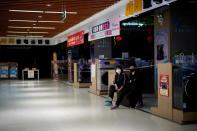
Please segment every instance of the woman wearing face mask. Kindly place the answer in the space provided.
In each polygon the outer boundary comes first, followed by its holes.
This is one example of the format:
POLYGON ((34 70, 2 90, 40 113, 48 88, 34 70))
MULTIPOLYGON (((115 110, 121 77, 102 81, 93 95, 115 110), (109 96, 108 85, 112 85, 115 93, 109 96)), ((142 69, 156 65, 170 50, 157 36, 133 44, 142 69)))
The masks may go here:
POLYGON ((111 107, 112 110, 118 108, 121 102, 126 94, 126 76, 123 72, 123 70, 121 66, 117 66, 115 71, 116 71, 115 79, 114 81, 114 85, 111 85, 109 89, 109 96, 111 100, 109 102, 112 106, 112 99, 113 101, 114 93, 116 92, 118 93, 118 97, 116 102, 114 106, 111 107))

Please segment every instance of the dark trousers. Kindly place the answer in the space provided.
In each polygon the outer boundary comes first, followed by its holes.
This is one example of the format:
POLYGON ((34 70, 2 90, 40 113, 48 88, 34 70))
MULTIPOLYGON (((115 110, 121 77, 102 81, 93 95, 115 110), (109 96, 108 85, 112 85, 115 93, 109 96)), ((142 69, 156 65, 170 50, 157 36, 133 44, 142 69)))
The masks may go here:
POLYGON ((116 90, 114 85, 111 85, 109 89, 109 96, 113 101, 114 95, 114 93, 118 91, 116 90))
MULTIPOLYGON (((116 106, 119 106, 123 99, 129 92, 130 91, 126 88, 124 88, 119 92, 118 92, 117 97, 116 106)), ((109 89, 109 96, 112 100, 114 97, 114 93, 118 91, 117 90, 116 90, 114 85, 111 85, 109 89)))

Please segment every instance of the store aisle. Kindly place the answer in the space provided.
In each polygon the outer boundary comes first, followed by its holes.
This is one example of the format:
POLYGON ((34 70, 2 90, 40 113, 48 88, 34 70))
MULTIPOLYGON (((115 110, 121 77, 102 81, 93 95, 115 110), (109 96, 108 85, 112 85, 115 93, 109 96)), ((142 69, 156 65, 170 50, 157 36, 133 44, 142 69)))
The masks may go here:
POLYGON ((125 108, 122 108, 118 110, 112 111, 107 107, 103 107, 103 98, 96 96, 92 94, 88 93, 88 89, 75 89, 71 88, 68 84, 62 82, 58 82, 47 80, 42 81, 0 81, 0 131, 98 131, 165 131, 197 131, 197 125, 186 125, 182 126, 164 119, 159 118, 143 112, 137 110, 133 110, 125 108))

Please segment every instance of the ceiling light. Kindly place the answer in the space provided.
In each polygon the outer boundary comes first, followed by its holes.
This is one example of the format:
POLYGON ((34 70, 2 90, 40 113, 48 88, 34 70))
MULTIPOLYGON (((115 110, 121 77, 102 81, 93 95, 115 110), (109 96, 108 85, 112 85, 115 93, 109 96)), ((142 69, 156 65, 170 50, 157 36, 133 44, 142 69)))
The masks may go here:
POLYGON ((44 23, 65 23, 62 21, 42 21, 28 20, 9 20, 9 22, 26 22, 37 23, 35 22, 44 23))
POLYGON ((46 4, 47 7, 53 6, 50 4, 46 4))
POLYGON ((7 37, 24 37, 37 38, 41 38, 45 36, 38 35, 40 36, 34 35, 36 36, 28 35, 7 35, 7 37))
POLYGON ((36 34, 48 34, 48 32, 29 32, 27 33, 36 34))
POLYGON ((36 24, 33 24, 34 27, 36 24))
POLYGON ((27 36, 25 37, 36 38, 41 38, 45 36, 27 36))
POLYGON ((24 29, 28 29, 33 27, 24 27, 12 26, 8 26, 8 28, 13 28, 24 29))
POLYGON ((8 33, 15 33, 24 34, 29 32, 25 32, 13 31, 8 31, 8 33))
POLYGON ((55 27, 33 27, 33 29, 55 29, 55 27))
POLYGON ((37 29, 55 29, 55 27, 26 27, 12 26, 8 26, 8 28, 12 28, 21 29, 32 29, 30 28, 37 29))
POLYGON ((63 23, 65 22, 59 21, 37 21, 40 23, 63 23))
POLYGON ((32 20, 8 20, 11 22, 32 22, 33 23, 38 21, 32 20))
POLYGON ((42 18, 41 14, 40 16, 39 14, 38 18, 42 18))
POLYGON ((27 10, 8 10, 11 12, 16 12, 29 13, 44 13, 44 11, 39 11, 27 10))
POLYGON ((60 14, 64 13, 71 14, 77 14, 77 12, 70 12, 64 11, 60 12, 54 11, 41 11, 27 10, 8 10, 11 12, 16 12, 29 13, 51 13, 60 14))
POLYGON ((25 37, 22 35, 7 35, 7 37, 25 37))
POLYGON ((14 33, 25 34, 29 33, 34 34, 48 34, 48 32, 26 32, 14 31, 8 31, 8 33, 14 33))

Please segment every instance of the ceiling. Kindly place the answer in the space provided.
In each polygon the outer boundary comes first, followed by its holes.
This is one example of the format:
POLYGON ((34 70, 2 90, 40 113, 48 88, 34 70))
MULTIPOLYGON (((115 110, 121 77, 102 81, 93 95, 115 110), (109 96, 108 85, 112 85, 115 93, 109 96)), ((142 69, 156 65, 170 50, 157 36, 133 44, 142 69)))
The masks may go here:
POLYGON ((13 36, 17 35, 22 36, 31 36, 52 37, 58 34, 79 23, 89 17, 117 2, 118 0, 0 0, 0 20, 1 18, 0 25, 0 37, 13 36), (77 12, 77 14, 66 14, 66 19, 61 23, 53 23, 49 22, 50 21, 60 21, 63 19, 63 15, 59 13, 60 14, 52 13, 42 13, 12 12, 8 10, 16 10, 51 11, 62 12, 65 10, 68 12, 77 12), (31 22, 27 22, 9 21, 12 20, 31 20, 31 22), (48 21, 48 22, 40 22, 42 21, 48 21))

